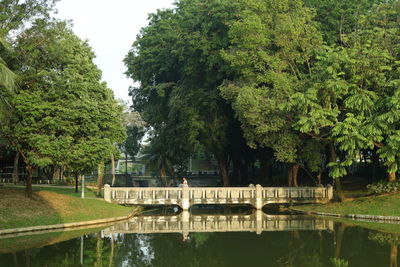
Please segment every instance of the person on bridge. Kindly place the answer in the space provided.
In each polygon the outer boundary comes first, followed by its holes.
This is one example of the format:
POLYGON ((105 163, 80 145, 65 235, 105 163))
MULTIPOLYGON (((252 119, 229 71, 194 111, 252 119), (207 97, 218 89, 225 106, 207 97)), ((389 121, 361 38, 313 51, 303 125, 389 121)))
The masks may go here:
POLYGON ((182 181, 183 186, 188 186, 188 183, 185 177, 183 177, 183 183, 182 181))

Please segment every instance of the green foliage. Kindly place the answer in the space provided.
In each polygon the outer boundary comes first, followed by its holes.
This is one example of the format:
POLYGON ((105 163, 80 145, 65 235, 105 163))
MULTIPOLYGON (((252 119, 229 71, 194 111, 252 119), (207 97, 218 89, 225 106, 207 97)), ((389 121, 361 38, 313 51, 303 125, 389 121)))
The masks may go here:
POLYGON ((27 0, 23 1, 9 0, 2 0, 0 3, 0 36, 4 36, 10 32, 10 31, 20 29, 25 26, 27 23, 39 18, 49 18, 49 14, 53 9, 55 5, 58 0, 27 0))
MULTIPOLYGON (((229 49, 222 52, 224 59, 240 73, 240 78, 230 81, 226 81, 220 88, 222 96, 232 103, 233 108, 241 123, 248 144, 252 147, 270 147, 274 149, 276 159, 285 162, 300 162, 300 151, 307 138, 293 129, 292 125, 296 119, 296 114, 288 106, 291 100, 291 96, 304 87, 303 77, 309 73, 309 69, 315 50, 321 45, 321 38, 312 21, 312 11, 306 8, 298 1, 241 1, 242 9, 240 20, 234 22, 230 28, 229 35, 232 43, 229 49)), ((305 155, 308 160, 314 157, 305 155)), ((318 163, 312 163, 314 167, 318 163)))
POLYGON ((88 44, 74 35, 65 22, 49 22, 42 20, 37 20, 31 27, 18 37, 11 62, 19 77, 17 90, 6 99, 13 108, 13 115, 7 125, 2 125, 2 130, 11 143, 23 156, 24 161, 27 165, 43 167, 49 165, 69 166, 70 170, 80 172, 91 171, 100 161, 107 159, 115 149, 114 143, 123 141, 125 135, 121 116, 122 110, 114 99, 111 90, 106 87, 105 83, 100 82, 101 72, 93 63, 94 54, 88 44))
POLYGON ((371 192, 375 194, 381 194, 386 193, 399 192, 400 190, 400 181, 389 182, 387 181, 380 181, 375 183, 367 185, 367 189, 371 192))
POLYGON ((180 165, 200 146, 213 153, 220 166, 227 165, 229 161, 242 163, 244 155, 237 156, 238 151, 249 152, 253 161, 257 158, 255 149, 273 149, 275 161, 299 164, 308 171, 319 173, 326 167, 330 167, 330 176, 336 179, 347 174, 346 168, 357 158, 361 151, 376 149, 380 159, 387 167, 388 172, 395 173, 400 163, 400 137, 399 126, 400 116, 399 85, 400 61, 399 2, 374 0, 350 1, 291 0, 279 1, 275 0, 217 1, 182 0, 177 2, 175 9, 159 11, 150 15, 148 26, 143 29, 125 59, 128 76, 141 83, 137 88, 130 88, 134 107, 151 128, 151 141, 163 143, 154 146, 166 150, 172 165, 180 165), (326 166, 327 158, 327 147, 331 152, 330 163, 326 166))
POLYGON ((228 149, 229 135, 228 129, 234 120, 232 110, 221 97, 217 88, 225 78, 232 75, 232 69, 226 65, 220 54, 220 50, 228 46, 228 24, 236 17, 238 10, 238 4, 231 1, 207 1, 192 0, 177 2, 175 10, 163 10, 151 15, 149 25, 143 29, 125 59, 128 70, 127 75, 133 79, 140 82, 140 86, 131 90, 134 108, 151 127, 152 140, 162 140, 162 146, 169 152, 163 152, 172 156, 172 164, 184 166, 182 159, 187 160, 200 144, 216 155, 226 155, 228 149))
POLYGON ((330 258, 330 263, 331 261, 332 266, 337 267, 347 267, 349 266, 349 262, 347 260, 338 258, 330 258))
POLYGON ((368 237, 369 240, 371 240, 375 241, 381 245, 383 245, 385 246, 389 244, 390 245, 399 245, 400 243, 400 238, 398 235, 388 234, 390 233, 376 232, 369 232, 368 237))

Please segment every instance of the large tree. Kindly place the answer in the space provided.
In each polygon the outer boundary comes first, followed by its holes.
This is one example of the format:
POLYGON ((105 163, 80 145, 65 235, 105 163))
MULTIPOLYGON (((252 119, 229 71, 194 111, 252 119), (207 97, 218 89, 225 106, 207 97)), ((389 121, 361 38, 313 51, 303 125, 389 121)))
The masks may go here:
MULTIPOLYGON (((212 1, 187 0, 177 2, 175 10, 164 10, 151 15, 149 25, 143 29, 125 60, 128 69, 127 74, 135 80, 140 82, 140 86, 132 90, 134 106, 154 129, 155 140, 163 140, 168 143, 170 154, 173 159, 188 159, 198 145, 200 144, 213 154, 217 161, 225 185, 229 185, 229 172, 230 144, 239 139, 233 134, 229 134, 229 129, 236 125, 232 109, 220 95, 218 87, 224 80, 235 75, 231 68, 227 66, 221 56, 220 51, 229 46, 228 29, 231 22, 237 19, 240 6, 233 1, 212 1)), ((182 165, 186 162, 176 162, 182 165)))
POLYGON ((31 185, 33 168, 51 165, 68 166, 71 171, 81 173, 92 169, 101 161, 106 159, 115 148, 114 143, 120 141, 124 138, 124 130, 122 126, 121 113, 111 91, 100 80, 102 74, 93 62, 94 55, 87 43, 79 39, 64 22, 49 22, 42 20, 38 20, 16 40, 13 67, 19 75, 18 90, 7 99, 13 108, 13 115, 9 124, 2 126, 5 135, 19 152, 26 166, 28 175, 28 195, 32 196, 31 185))
MULTIPOLYGON (((223 54, 225 61, 235 68, 240 74, 236 79, 226 80, 220 89, 224 98, 231 102, 234 110, 239 119, 246 138, 249 145, 253 147, 271 147, 275 152, 275 156, 278 161, 289 163, 289 185, 297 185, 297 173, 301 163, 318 158, 309 154, 319 152, 318 144, 292 127, 297 118, 298 114, 288 109, 287 105, 292 95, 301 90, 306 86, 307 77, 312 74, 311 70, 316 50, 321 44, 321 36, 312 20, 313 14, 310 9, 304 7, 301 1, 267 1, 255 0, 251 1, 238 1, 243 5, 240 19, 231 25, 229 34, 232 44, 223 54), (308 146, 313 146, 316 148, 304 150, 308 146)), ((308 165, 316 166, 314 162, 308 165)))

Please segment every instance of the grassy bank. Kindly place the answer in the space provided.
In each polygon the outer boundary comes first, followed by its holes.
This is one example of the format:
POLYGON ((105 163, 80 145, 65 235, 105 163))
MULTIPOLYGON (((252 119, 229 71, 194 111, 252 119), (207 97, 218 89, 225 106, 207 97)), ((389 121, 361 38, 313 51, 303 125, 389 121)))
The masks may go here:
POLYGON ((133 208, 128 207, 124 207, 102 201, 103 200, 94 198, 94 193, 89 190, 85 192, 88 199, 80 199, 80 193, 75 193, 73 188, 38 187, 34 187, 33 199, 30 199, 25 196, 25 192, 23 188, 11 187, 0 188, 0 229, 45 225, 68 223, 124 216, 128 215, 133 208))
POLYGON ((388 216, 400 216, 400 196, 399 192, 394 194, 390 194, 377 196, 362 197, 345 202, 341 203, 332 203, 321 205, 312 205, 296 206, 295 209, 305 211, 310 211, 330 213, 334 213, 343 215, 350 214, 375 215, 388 216))

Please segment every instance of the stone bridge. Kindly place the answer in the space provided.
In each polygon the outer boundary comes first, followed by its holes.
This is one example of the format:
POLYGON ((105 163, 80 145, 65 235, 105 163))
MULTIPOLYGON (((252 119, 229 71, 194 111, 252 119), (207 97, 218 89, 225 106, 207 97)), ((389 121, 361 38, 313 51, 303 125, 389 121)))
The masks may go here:
POLYGON ((186 186, 180 187, 118 187, 110 187, 107 183, 104 187, 104 197, 106 201, 119 204, 130 205, 178 205, 184 210, 188 210, 192 205, 201 204, 234 204, 251 205, 258 209, 262 209, 263 206, 269 204, 286 204, 309 203, 322 203, 330 201, 333 196, 333 189, 331 186, 325 187, 263 187, 259 185, 252 187, 190 187, 186 186))
POLYGON ((142 234, 159 233, 182 233, 185 237, 191 232, 256 232, 258 235, 264 231, 285 231, 308 230, 333 230, 333 221, 317 217, 297 215, 268 215, 257 209, 253 214, 245 215, 193 215, 188 211, 184 211, 178 215, 166 216, 136 216, 131 218, 125 222, 118 223, 109 228, 104 231, 105 234, 126 233, 138 233, 142 234))

